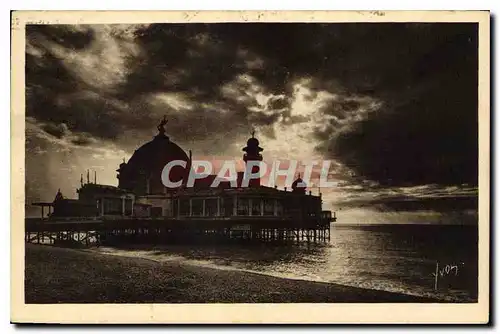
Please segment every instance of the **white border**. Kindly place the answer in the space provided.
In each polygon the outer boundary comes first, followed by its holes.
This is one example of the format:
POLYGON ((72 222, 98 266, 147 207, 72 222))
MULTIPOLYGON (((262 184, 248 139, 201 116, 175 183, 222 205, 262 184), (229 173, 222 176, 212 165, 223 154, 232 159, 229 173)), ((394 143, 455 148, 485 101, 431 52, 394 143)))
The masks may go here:
MULTIPOLYGON (((418 313, 421 315, 426 315, 431 316, 437 312, 434 311, 437 311, 431 306, 433 305, 425 304, 426 308, 426 310, 422 310, 422 313, 418 313), (427 311, 431 311, 432 309, 434 312, 430 312, 429 315, 427 311)), ((270 306, 269 310, 267 307, 262 307, 262 305, 254 305, 268 310, 266 312, 272 311, 271 310, 273 307, 274 306, 270 306)), ((342 307, 342 309, 344 309, 343 313, 344 312, 346 311, 344 310, 349 308, 347 304, 343 304, 342 307)), ((401 316, 398 312, 391 312, 393 317, 397 317, 398 315, 399 314, 401 316)), ((121 312, 126 311, 127 308, 122 306, 120 309, 121 312)), ((320 307, 321 309, 322 305, 320 304, 315 304, 314 307, 320 307)), ((8 203, 9 196, 8 195, 7 200, 1 202, 4 203, 8 203)), ((124 7, 126 7, 126 5, 127 1, 125 0, 124 1, 120 3, 124 3, 124 7)), ((69 311, 66 306, 64 306, 65 312, 69 311)), ((211 313, 209 310, 208 314, 213 316, 214 315, 212 311, 211 313)), ((443 319, 441 316, 439 321, 438 319, 438 322, 443 321, 443 319)), ((483 186, 484 182, 484 178, 482 183, 480 178, 480 182, 483 186)), ((329 309, 328 312, 332 312, 334 310, 329 309)), ((374 319, 374 321, 380 321, 380 319, 374 319)), ((310 313, 310 311, 313 311, 310 308, 308 312, 306 313, 310 313)), ((348 3, 352 5, 353 2, 351 1, 348 3)), ((3 131, 4 134, 9 132, 7 131, 3 131)), ((5 122, 1 122, 5 125, 7 123, 5 122)), ((359 314, 357 318, 356 320, 359 320, 359 314)), ((347 318, 344 318, 344 320, 348 320, 348 316, 347 318)), ((481 3, 476 1, 475 4, 481 3)), ((233 309, 234 305, 230 305, 233 309)), ((132 313, 131 315, 131 319, 135 319, 132 317, 132 313)), ((484 134, 483 136, 483 143, 484 141, 484 134)), ((37 311, 38 310, 33 309, 33 311, 37 311)), ((281 319, 274 319, 278 321, 281 319)), ((317 309, 317 311, 320 311, 320 309, 317 309)), ((80 313, 82 310, 83 309, 80 309, 80 313)), ((38 314, 38 312, 33 312, 36 313, 38 314)), ((4 212, 8 212, 7 210, 4 212)), ((92 305, 88 305, 86 306, 90 306, 92 305)), ((354 320, 356 319, 352 319, 350 320, 354 320)), ((65 7, 68 8, 68 6, 65 7)), ((353 8, 353 6, 350 7, 353 8)), ((412 19, 415 20, 415 18, 412 19)), ((3 174, 6 175, 6 173, 3 174)), ((402 304, 398 305, 401 306, 401 305, 402 304)), ((279 318, 279 317, 280 316, 276 317, 279 318)), ((392 318, 391 323, 393 319, 392 318)), ((110 3, 109 1, 108 4, 110 3)), ((2 183, 5 184, 7 183, 2 183)), ((360 304, 355 304, 358 305, 360 304)), ((278 306, 281 307, 283 306, 278 306)), ((44 313, 46 312, 41 312, 44 313)))

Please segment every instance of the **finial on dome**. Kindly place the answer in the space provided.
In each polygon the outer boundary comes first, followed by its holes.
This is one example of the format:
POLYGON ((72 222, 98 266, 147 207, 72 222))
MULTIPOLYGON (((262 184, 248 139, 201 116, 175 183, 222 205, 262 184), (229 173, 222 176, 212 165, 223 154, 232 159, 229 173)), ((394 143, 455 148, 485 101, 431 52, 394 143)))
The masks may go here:
POLYGON ((165 128, 165 126, 168 122, 166 118, 166 116, 165 114, 162 120, 157 127, 158 130, 161 135, 164 135, 166 131, 165 128))
POLYGON ((255 129, 253 129, 251 133, 252 138, 255 138, 255 129))

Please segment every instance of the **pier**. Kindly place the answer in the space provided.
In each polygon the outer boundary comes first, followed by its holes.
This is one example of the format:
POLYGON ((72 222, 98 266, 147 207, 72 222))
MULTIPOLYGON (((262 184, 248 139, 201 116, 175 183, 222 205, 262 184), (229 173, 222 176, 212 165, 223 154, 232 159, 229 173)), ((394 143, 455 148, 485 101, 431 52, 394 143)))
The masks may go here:
POLYGON ((77 190, 78 198, 66 198, 59 189, 52 202, 35 202, 30 204, 41 208, 41 218, 26 218, 25 229, 25 239, 28 243, 76 244, 80 245, 105 244, 151 243, 151 244, 209 240, 222 242, 226 240, 280 242, 290 241, 327 242, 330 237, 330 224, 337 220, 335 212, 323 210, 323 200, 319 186, 317 195, 313 195, 299 173, 289 189, 285 186, 280 190, 276 184, 266 186, 262 185, 257 162, 262 162, 262 148, 253 131, 242 150, 245 169, 227 178, 217 174, 199 176, 189 181, 197 167, 193 166, 192 151, 188 154, 165 135, 165 117, 157 127, 158 133, 152 140, 139 147, 130 158, 119 165, 117 172, 118 185, 98 184, 95 170, 93 183, 88 169, 86 181, 81 173, 80 186, 77 190), (175 161, 185 162, 184 166, 179 165, 169 171, 168 177, 175 185, 165 185, 162 175, 165 167, 175 161))
POLYGON ((222 242, 231 240, 235 241, 278 242, 313 242, 318 243, 330 241, 330 221, 335 221, 336 217, 326 217, 322 219, 307 222, 301 221, 296 223, 292 218, 266 219, 260 218, 259 220, 242 218, 238 219, 193 219, 133 218, 125 217, 112 219, 99 217, 83 219, 77 217, 73 218, 53 219, 27 218, 25 225, 25 242, 30 243, 38 243, 85 246, 138 243, 155 244, 176 243, 213 240, 222 242))

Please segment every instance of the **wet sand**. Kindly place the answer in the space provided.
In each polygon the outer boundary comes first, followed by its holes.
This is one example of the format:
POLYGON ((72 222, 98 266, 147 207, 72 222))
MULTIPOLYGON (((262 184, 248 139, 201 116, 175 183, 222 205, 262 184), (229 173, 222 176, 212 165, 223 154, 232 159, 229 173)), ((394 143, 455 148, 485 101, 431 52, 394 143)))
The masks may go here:
POLYGON ((440 302, 433 299, 352 287, 336 284, 279 278, 247 272, 215 269, 185 264, 179 261, 158 262, 146 259, 121 257, 81 250, 26 244, 25 303, 317 303, 362 302, 440 302))

